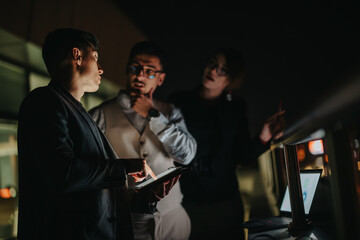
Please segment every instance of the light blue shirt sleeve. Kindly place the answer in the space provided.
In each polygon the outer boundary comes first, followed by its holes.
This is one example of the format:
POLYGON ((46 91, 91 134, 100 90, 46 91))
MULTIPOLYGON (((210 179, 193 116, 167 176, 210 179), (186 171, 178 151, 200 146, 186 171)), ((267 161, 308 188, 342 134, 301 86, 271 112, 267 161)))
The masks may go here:
POLYGON ((171 105, 173 109, 170 114, 169 118, 165 117, 161 112, 159 117, 154 117, 149 121, 149 125, 151 130, 158 138, 162 143, 167 153, 177 162, 186 165, 192 161, 195 156, 197 148, 197 143, 193 136, 188 132, 183 116, 179 108, 176 108, 172 105, 171 105))

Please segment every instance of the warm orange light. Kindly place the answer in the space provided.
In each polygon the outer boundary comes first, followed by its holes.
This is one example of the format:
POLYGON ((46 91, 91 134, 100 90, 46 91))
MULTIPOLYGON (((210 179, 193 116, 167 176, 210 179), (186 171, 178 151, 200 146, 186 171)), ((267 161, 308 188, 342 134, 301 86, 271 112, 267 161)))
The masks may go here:
POLYGON ((324 152, 323 144, 322 140, 316 140, 314 141, 310 141, 308 146, 309 148, 310 153, 314 155, 316 155, 323 154, 324 152))
POLYGON ((0 197, 3 198, 11 198, 12 196, 10 192, 10 189, 8 188, 2 188, 4 189, 0 189, 0 197))
POLYGON ((326 154, 324 154, 324 159, 325 163, 328 163, 329 162, 328 157, 328 155, 326 154))
POLYGON ((303 148, 299 148, 301 149, 297 149, 297 158, 299 162, 302 162, 305 158, 305 154, 306 156, 305 151, 303 148))

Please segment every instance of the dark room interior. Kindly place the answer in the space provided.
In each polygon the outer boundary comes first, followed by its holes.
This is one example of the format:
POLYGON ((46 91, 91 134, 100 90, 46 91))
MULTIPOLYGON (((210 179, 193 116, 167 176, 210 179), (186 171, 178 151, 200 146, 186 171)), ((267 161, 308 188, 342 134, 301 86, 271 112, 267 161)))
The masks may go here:
POLYGON ((235 170, 245 211, 244 217, 238 216, 245 221, 279 215, 282 198, 288 185, 290 194, 292 224, 276 230, 245 230, 246 240, 257 239, 360 239, 360 77, 360 4, 350 1, 331 0, 307 1, 177 1, 63 0, 15 0, 4 3, 0 9, 0 240, 17 240, 18 208, 18 155, 17 142, 18 112, 21 101, 33 89, 49 84, 50 78, 41 55, 43 40, 47 33, 56 28, 75 28, 90 32, 99 37, 99 61, 104 72, 99 90, 94 93, 86 93, 81 102, 87 110, 115 96, 126 87, 126 66, 130 49, 137 42, 148 40, 155 42, 165 51, 167 59, 166 81, 153 96, 166 102, 175 93, 182 90, 190 90, 200 85, 204 67, 209 57, 219 48, 230 47, 242 53, 245 65, 245 74, 240 88, 234 93, 246 101, 247 118, 251 137, 257 136, 268 118, 281 109, 285 111, 285 127, 281 138, 271 140, 267 150, 254 162, 246 166, 239 165, 235 170), (301 172, 321 170, 321 175, 310 215, 305 215, 303 207, 304 193, 300 179, 301 172), (320 151, 314 153, 310 145, 320 143, 320 151))

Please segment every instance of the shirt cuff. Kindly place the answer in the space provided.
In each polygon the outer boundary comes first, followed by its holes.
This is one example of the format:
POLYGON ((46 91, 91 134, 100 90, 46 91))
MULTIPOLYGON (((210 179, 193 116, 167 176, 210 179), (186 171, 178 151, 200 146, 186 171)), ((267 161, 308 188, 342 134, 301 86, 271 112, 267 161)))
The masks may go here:
POLYGON ((169 121, 161 112, 159 116, 160 117, 152 117, 149 122, 149 125, 152 132, 157 135, 161 133, 164 129, 166 129, 169 123, 169 121))

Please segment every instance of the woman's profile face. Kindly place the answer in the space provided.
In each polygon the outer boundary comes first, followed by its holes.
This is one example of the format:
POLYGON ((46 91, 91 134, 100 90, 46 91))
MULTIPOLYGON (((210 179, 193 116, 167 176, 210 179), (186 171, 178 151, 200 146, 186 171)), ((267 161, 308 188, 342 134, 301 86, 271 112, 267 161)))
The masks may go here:
POLYGON ((230 81, 230 77, 228 73, 228 69, 225 56, 222 54, 217 54, 209 60, 209 61, 205 67, 203 76, 202 81, 203 87, 204 87, 210 90, 215 90, 220 91, 222 92, 228 85, 230 81))

